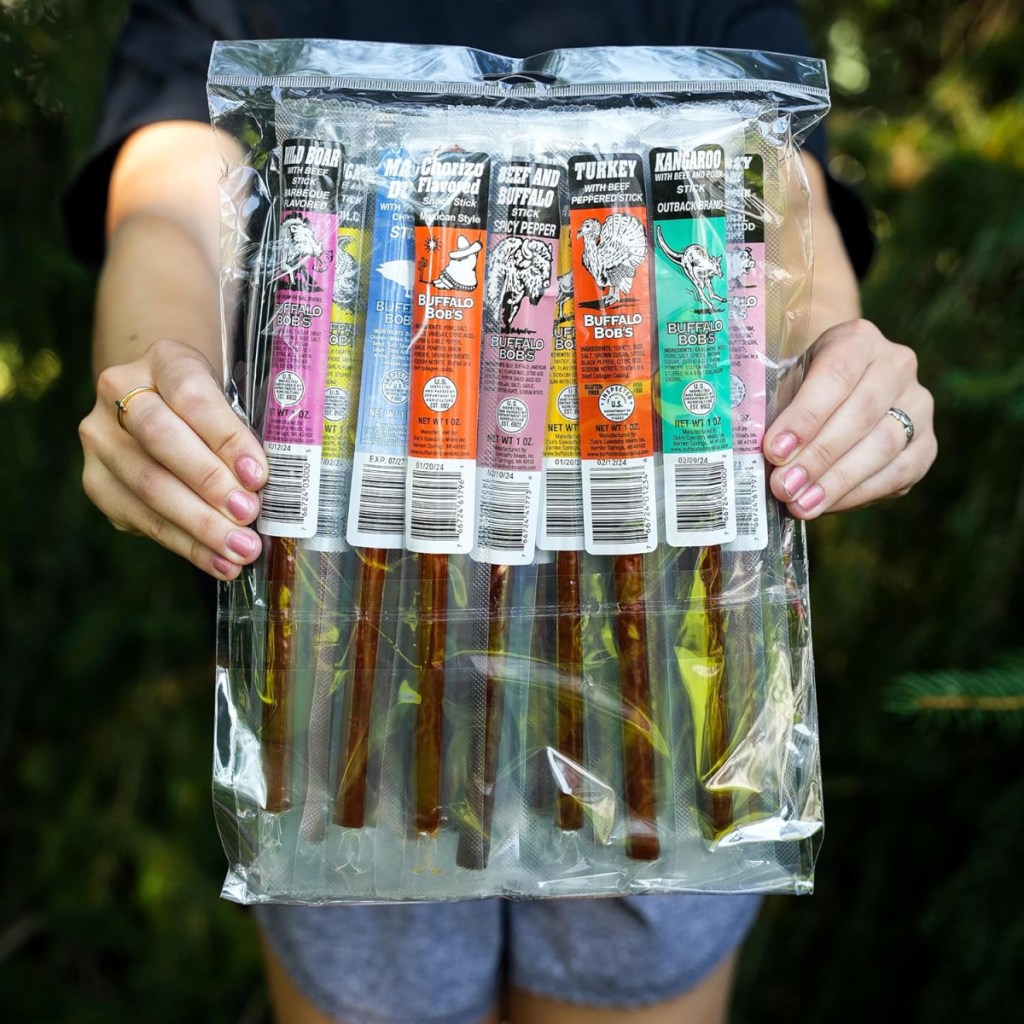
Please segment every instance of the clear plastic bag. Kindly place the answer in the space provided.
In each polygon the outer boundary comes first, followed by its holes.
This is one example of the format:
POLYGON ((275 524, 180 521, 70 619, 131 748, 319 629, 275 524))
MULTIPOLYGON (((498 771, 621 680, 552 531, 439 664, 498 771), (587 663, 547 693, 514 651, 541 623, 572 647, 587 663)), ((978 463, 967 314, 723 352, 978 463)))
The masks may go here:
POLYGON ((823 65, 812 59, 751 52, 648 48, 557 51, 520 61, 460 48, 291 40, 217 44, 211 62, 209 100, 225 158, 223 300, 228 395, 264 440, 271 468, 262 499, 263 559, 221 590, 214 787, 219 827, 231 867, 223 894, 241 901, 331 902, 689 891, 808 891, 823 822, 803 531, 766 491, 763 432, 798 384, 805 350, 811 255, 807 192, 795 143, 828 109, 823 65))

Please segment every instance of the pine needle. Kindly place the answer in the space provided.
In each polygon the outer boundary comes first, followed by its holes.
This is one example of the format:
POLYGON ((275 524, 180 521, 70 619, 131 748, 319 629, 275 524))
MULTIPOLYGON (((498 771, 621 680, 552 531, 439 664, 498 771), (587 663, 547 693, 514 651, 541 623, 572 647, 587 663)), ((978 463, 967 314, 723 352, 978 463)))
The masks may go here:
POLYGON ((992 722, 1009 734, 1018 734, 1024 726, 1024 656, 1014 655, 992 668, 972 671, 952 669, 921 673, 909 673, 899 676, 888 689, 883 704, 886 711, 916 717, 923 716, 934 722, 977 730, 992 722))

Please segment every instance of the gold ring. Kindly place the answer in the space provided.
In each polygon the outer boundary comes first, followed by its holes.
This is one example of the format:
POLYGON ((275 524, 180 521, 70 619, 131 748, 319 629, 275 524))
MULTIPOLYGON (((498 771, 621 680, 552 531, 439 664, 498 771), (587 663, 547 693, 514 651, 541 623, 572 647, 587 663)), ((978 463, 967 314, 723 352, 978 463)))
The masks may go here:
POLYGON ((117 419, 120 426, 126 432, 130 433, 125 422, 125 415, 127 410, 127 406, 131 399, 142 393, 149 392, 159 394, 158 390, 155 386, 149 385, 143 385, 132 389, 125 394, 121 399, 115 400, 115 404, 117 411, 117 419))

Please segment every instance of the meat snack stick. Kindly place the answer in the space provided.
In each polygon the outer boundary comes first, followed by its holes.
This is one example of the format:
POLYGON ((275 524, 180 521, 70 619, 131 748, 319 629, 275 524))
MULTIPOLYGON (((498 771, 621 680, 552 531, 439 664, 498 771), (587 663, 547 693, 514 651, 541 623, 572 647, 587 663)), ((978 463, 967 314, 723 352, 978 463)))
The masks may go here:
POLYGON ((377 171, 360 393, 347 536, 359 555, 359 582, 347 734, 344 748, 339 752, 338 783, 333 820, 342 827, 360 828, 364 826, 369 742, 383 600, 391 550, 403 547, 409 394, 409 345, 411 340, 414 230, 409 195, 416 164, 403 149, 395 147, 382 152, 377 171))
POLYGON ((655 860, 661 852, 657 829, 652 711, 648 671, 643 553, 655 550, 656 544, 650 282, 646 195, 643 162, 638 154, 587 154, 569 159, 570 226, 572 230, 580 426, 586 548, 591 554, 612 555, 612 586, 616 604, 615 629, 619 652, 628 857, 638 860, 655 860))
POLYGON ((726 659, 731 687, 730 749, 718 753, 741 763, 734 772, 733 821, 711 814, 711 839, 721 839, 732 827, 753 817, 763 817, 774 803, 775 779, 762 753, 767 722, 768 664, 765 647, 765 609, 761 598, 764 581, 763 552, 768 544, 767 487, 762 447, 766 424, 766 229, 764 157, 756 143, 732 158, 727 169, 727 187, 736 198, 730 205, 726 224, 731 378, 730 386, 733 421, 737 537, 721 548, 721 567, 724 589, 742 597, 723 609, 726 659))
POLYGON ((294 623, 293 602, 298 577, 297 566, 297 543, 294 539, 269 537, 266 541, 267 587, 267 612, 268 620, 264 654, 264 679, 261 742, 262 758, 266 795, 263 806, 265 810, 275 813, 287 810, 292 804, 291 779, 291 733, 290 680, 293 658, 294 623))
POLYGON ((658 312, 666 532, 670 544, 686 549, 680 563, 683 580, 695 578, 692 602, 704 605, 700 658, 705 670, 691 688, 692 707, 703 711, 694 717, 699 754, 697 800, 705 831, 715 836, 732 825, 732 795, 711 784, 711 777, 725 760, 731 743, 723 599, 722 545, 736 535, 726 254, 726 153, 721 143, 700 143, 673 148, 654 148, 650 154, 655 236, 655 289, 658 312))
POLYGON ((729 698, 729 663, 726 644, 726 616, 722 607, 723 579, 723 552, 720 546, 685 549, 680 562, 694 576, 689 603, 702 609, 695 617, 698 622, 700 663, 704 666, 699 687, 688 679, 697 736, 697 778, 696 801, 702 832, 710 840, 717 839, 732 827, 734 819, 733 792, 714 781, 714 774, 724 765, 732 746, 732 716, 729 698))
POLYGON ((457 861, 463 867, 481 869, 487 866, 499 758, 505 687, 501 675, 508 630, 506 592, 515 566, 529 565, 534 559, 540 504, 542 458, 557 283, 554 265, 559 232, 559 191, 565 169, 542 161, 514 159, 494 163, 491 180, 483 344, 479 399, 477 540, 472 557, 488 566, 488 624, 484 698, 479 708, 482 721, 471 730, 466 811, 462 818, 457 861))
POLYGON ((362 340, 367 243, 365 221, 367 168, 362 160, 346 160, 339 206, 329 353, 326 381, 320 487, 316 535, 300 542, 301 550, 310 553, 317 589, 317 605, 314 618, 316 663, 310 708, 306 754, 308 773, 305 800, 299 834, 315 843, 325 838, 329 806, 332 740, 331 717, 339 661, 349 638, 339 622, 339 609, 351 599, 342 589, 352 571, 346 563, 345 521, 349 502, 353 433, 356 405, 356 371, 359 346, 362 340))
POLYGON ((295 624, 293 616, 297 576, 297 538, 310 537, 316 532, 324 421, 324 410, 337 230, 337 202, 344 166, 344 150, 340 143, 291 137, 283 142, 280 152, 280 227, 276 250, 276 300, 272 322, 273 340, 263 439, 270 470, 262 495, 258 531, 267 538, 267 624, 261 740, 266 791, 264 808, 272 813, 286 810, 292 803, 290 771, 292 735, 290 691, 295 624))
MULTIPOLYGON (((799 675, 792 663, 792 652, 799 649, 808 614, 802 600, 779 600, 779 591, 791 592, 786 580, 795 564, 786 557, 786 517, 780 504, 769 497, 761 446, 766 425, 772 422, 786 391, 779 374, 786 361, 787 336, 800 321, 787 307, 786 295, 790 280, 781 247, 787 218, 801 219, 800 209, 788 209, 786 179, 779 152, 760 132, 748 132, 746 152, 731 165, 732 178, 742 187, 742 216, 730 216, 728 228, 729 253, 730 323, 733 341, 736 448, 738 535, 725 549, 734 571, 762 600, 746 602, 729 617, 748 619, 751 641, 744 653, 759 669, 738 695, 738 741, 747 745, 737 756, 751 798, 744 808, 742 824, 761 834, 784 821, 786 812, 793 804, 786 764, 793 746, 785 737, 794 719, 793 682, 799 675)), ((735 631, 729 630, 730 643, 735 642, 735 631)))
POLYGON ((560 237, 558 261, 558 289, 544 456, 544 485, 542 494, 541 533, 537 546, 556 552, 554 569, 557 610, 555 653, 556 669, 556 745, 560 760, 560 783, 557 802, 557 819, 560 829, 574 831, 583 827, 583 806, 577 790, 584 757, 584 742, 581 615, 580 606, 580 552, 584 546, 584 524, 576 354, 571 232, 566 217, 560 237))
POLYGON ((419 833, 434 834, 440 825, 444 679, 446 651, 448 563, 449 554, 470 552, 474 538, 479 370, 483 310, 489 156, 453 149, 429 154, 420 161, 413 187, 415 210, 415 266, 405 531, 408 550, 420 553, 419 704, 417 711, 414 827, 419 833))
POLYGON ((548 553, 538 548, 536 563, 534 611, 530 644, 531 665, 526 713, 525 748, 527 754, 524 787, 524 803, 528 809, 541 817, 550 817, 554 804, 553 772, 551 765, 551 738, 555 733, 555 708, 556 688, 553 677, 553 667, 556 662, 557 599, 554 560, 548 553))

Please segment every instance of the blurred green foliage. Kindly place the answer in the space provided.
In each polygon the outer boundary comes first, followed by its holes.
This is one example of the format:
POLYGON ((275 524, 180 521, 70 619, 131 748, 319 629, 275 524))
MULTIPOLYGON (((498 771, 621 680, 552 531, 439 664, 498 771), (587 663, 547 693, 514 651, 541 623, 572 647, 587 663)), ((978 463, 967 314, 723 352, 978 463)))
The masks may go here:
POLYGON ((828 5, 804 3, 812 32, 833 73, 832 170, 864 191, 873 206, 880 251, 863 290, 865 312, 890 337, 914 347, 922 378, 935 393, 940 456, 928 478, 898 503, 825 519, 811 527, 812 586, 827 825, 813 901, 772 900, 744 959, 737 1022, 907 1020, 938 1024, 1017 1016, 1024 933, 1018 913, 1024 891, 1018 855, 1024 801, 1017 746, 1022 730, 990 720, 1000 712, 958 714, 951 729, 915 712, 897 678, 917 672, 918 697, 945 692, 951 672, 976 696, 1024 696, 1021 658, 1024 551, 1024 187, 1024 29, 1017 4, 1009 1, 840 0, 828 5), (883 710, 898 703, 901 716, 883 710))
POLYGON ((55 200, 91 146, 95 105, 124 4, 101 0, 36 0, 0 4, 0 275, 0 435, 5 439, 0 468, 4 554, 1 560, 3 707, 0 717, 0 761, 9 798, 0 813, 3 883, 0 893, 0 1021, 101 1022, 263 1019, 256 941, 242 910, 216 898, 225 868, 211 813, 213 618, 209 597, 189 568, 148 542, 117 534, 83 496, 76 426, 94 402, 88 352, 94 277, 75 263, 62 244, 55 200))
MULTIPOLYGON (((882 246, 864 293, 866 313, 891 337, 913 345, 937 402, 941 458, 927 480, 900 502, 825 520, 811 528, 815 625, 829 828, 813 900, 772 899, 743 959, 736 1022, 906 1020, 941 1024, 1015 1015, 1024 950, 1020 849, 1024 848, 1024 789, 1013 731, 980 721, 969 728, 935 728, 926 717, 889 713, 899 676, 925 673, 925 689, 952 673, 969 689, 996 674, 1000 693, 1014 693, 1020 661, 1024 538, 1024 77, 1024 32, 1014 0, 840 0, 805 6, 814 37, 833 69, 833 170, 869 196, 882 246)), ((54 199, 88 149, 105 60, 125 4, 115 0, 0 0, 0 433, 6 444, 0 468, 5 550, 2 560, 4 701, 0 724, 0 758, 9 795, 0 816, 5 872, 0 901, 0 1020, 102 1022, 265 1019, 254 936, 241 910, 216 898, 224 868, 209 801, 213 627, 207 592, 188 568, 146 542, 117 535, 81 494, 76 424, 93 402, 87 354, 92 280, 61 246, 54 199)))

